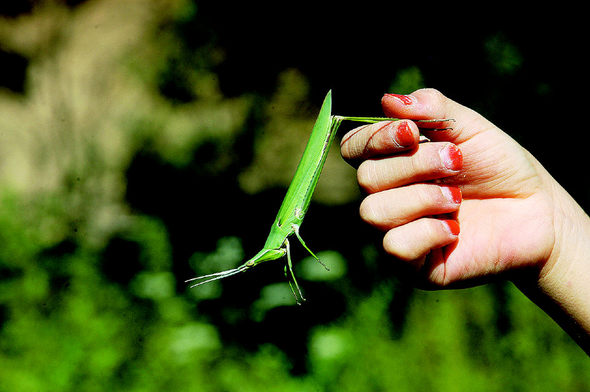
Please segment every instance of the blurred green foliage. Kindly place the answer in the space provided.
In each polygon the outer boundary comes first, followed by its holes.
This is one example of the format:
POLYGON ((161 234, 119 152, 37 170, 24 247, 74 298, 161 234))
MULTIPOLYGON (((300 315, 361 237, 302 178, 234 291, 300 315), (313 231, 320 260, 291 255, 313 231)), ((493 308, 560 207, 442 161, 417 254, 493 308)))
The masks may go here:
MULTIPOLYGON (((241 276, 189 290, 182 280, 234 266, 261 246, 305 143, 319 103, 329 87, 334 89, 336 112, 348 115, 378 115, 373 104, 388 87, 400 93, 433 84, 511 125, 520 141, 532 140, 519 129, 529 121, 500 97, 508 85, 531 97, 523 109, 539 108, 563 92, 563 74, 547 74, 534 61, 540 54, 526 45, 526 36, 507 29, 481 27, 460 40, 449 31, 457 46, 449 62, 440 60, 450 49, 419 36, 396 50, 377 50, 390 41, 388 23, 351 30, 337 23, 325 25, 326 14, 309 15, 304 4, 279 18, 267 18, 256 5, 236 5, 230 14, 220 2, 177 0, 130 2, 97 0, 87 1, 7 2, 0 11, 0 50, 3 58, 0 102, 0 391, 383 391, 479 391, 590 390, 590 363, 582 351, 544 314, 509 284, 500 282, 469 290, 426 292, 413 289, 397 272, 392 261, 380 252, 380 235, 361 224, 356 216, 360 197, 352 171, 333 149, 303 229, 305 237, 330 268, 329 272, 295 248, 296 271, 309 302, 297 307, 278 263, 266 265, 241 276), (379 53, 379 61, 335 55, 362 32, 367 53, 379 53), (327 30, 335 33, 328 49, 312 38, 327 30)), ((587 188, 572 188, 583 204, 587 188)), ((350 20, 367 22, 361 9, 350 20)))

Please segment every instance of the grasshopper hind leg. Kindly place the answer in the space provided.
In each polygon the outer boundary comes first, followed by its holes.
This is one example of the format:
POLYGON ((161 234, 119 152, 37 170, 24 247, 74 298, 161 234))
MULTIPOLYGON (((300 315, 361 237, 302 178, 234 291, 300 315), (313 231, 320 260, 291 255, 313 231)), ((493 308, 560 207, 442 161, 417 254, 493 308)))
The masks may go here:
POLYGON ((316 261, 326 269, 326 271, 330 271, 329 267, 318 258, 309 248, 304 241, 300 235, 299 230, 299 226, 297 225, 292 225, 295 234, 302 245, 315 259, 316 261))
POLYGON ((293 271, 290 250, 290 245, 288 239, 286 239, 285 244, 287 256, 287 262, 284 268, 285 275, 288 280, 290 288, 295 298, 298 305, 301 305, 301 301, 306 301, 302 294, 301 290, 296 279, 293 271), (289 279, 289 274, 290 276, 291 279, 289 279))

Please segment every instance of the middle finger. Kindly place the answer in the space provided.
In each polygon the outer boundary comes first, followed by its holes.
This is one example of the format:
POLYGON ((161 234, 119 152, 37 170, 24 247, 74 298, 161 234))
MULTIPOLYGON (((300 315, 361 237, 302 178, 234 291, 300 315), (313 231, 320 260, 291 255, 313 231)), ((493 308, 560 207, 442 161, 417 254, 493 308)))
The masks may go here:
POLYGON ((413 183, 433 180, 455 175, 461 170, 463 160, 461 152, 457 146, 449 142, 430 142, 420 144, 416 149, 408 153, 379 159, 369 159, 362 162, 357 171, 357 179, 360 186, 369 193, 373 193, 413 183))

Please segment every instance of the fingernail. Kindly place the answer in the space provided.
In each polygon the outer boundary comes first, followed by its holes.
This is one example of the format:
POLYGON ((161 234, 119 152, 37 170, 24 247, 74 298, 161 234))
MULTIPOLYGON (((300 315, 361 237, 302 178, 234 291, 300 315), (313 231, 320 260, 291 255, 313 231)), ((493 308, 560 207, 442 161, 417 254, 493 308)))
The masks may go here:
POLYGON ((396 140, 398 144, 402 147, 406 147, 410 146, 414 144, 414 136, 410 127, 406 121, 404 121, 398 125, 396 135, 396 140))
POLYGON ((454 220, 443 220, 443 222, 446 226, 448 230, 453 236, 457 236, 460 232, 460 228, 458 222, 454 220))
POLYGON ((462 200, 462 195, 461 191, 458 187, 450 186, 442 186, 441 189, 443 194, 448 200, 454 204, 460 204, 462 200))
POLYGON ((392 97, 398 100, 405 105, 410 105, 414 103, 415 99, 414 97, 410 95, 391 94, 387 93, 389 94, 385 94, 385 96, 392 97))
POLYGON ((443 164, 448 170, 453 171, 459 171, 462 167, 463 159, 462 154, 459 148, 453 144, 449 144, 440 150, 440 154, 441 160, 443 164))

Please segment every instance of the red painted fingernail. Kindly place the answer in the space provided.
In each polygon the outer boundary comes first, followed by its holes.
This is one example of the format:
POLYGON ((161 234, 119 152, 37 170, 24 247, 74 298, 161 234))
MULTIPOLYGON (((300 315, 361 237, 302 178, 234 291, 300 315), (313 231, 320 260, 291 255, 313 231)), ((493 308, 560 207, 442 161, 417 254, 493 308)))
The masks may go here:
POLYGON ((457 236, 460 232, 460 228, 458 222, 454 220, 443 220, 443 221, 446 225, 449 231, 453 236, 457 236))
POLYGON ((414 103, 414 99, 413 97, 409 95, 391 94, 385 94, 385 96, 392 97, 400 101, 405 105, 410 105, 414 103))
POLYGON ((440 150, 440 156, 443 164, 448 170, 455 171, 459 171, 462 167, 463 159, 462 154, 459 148, 453 144, 449 144, 440 150))
POLYGON ((414 136, 410 127, 406 121, 404 121, 398 125, 397 129, 396 138, 397 143, 402 147, 406 147, 410 146, 414 144, 414 136))
POLYGON ((443 194, 447 197, 448 200, 455 204, 460 204, 462 200, 462 195, 461 191, 458 187, 450 186, 441 186, 443 194))

